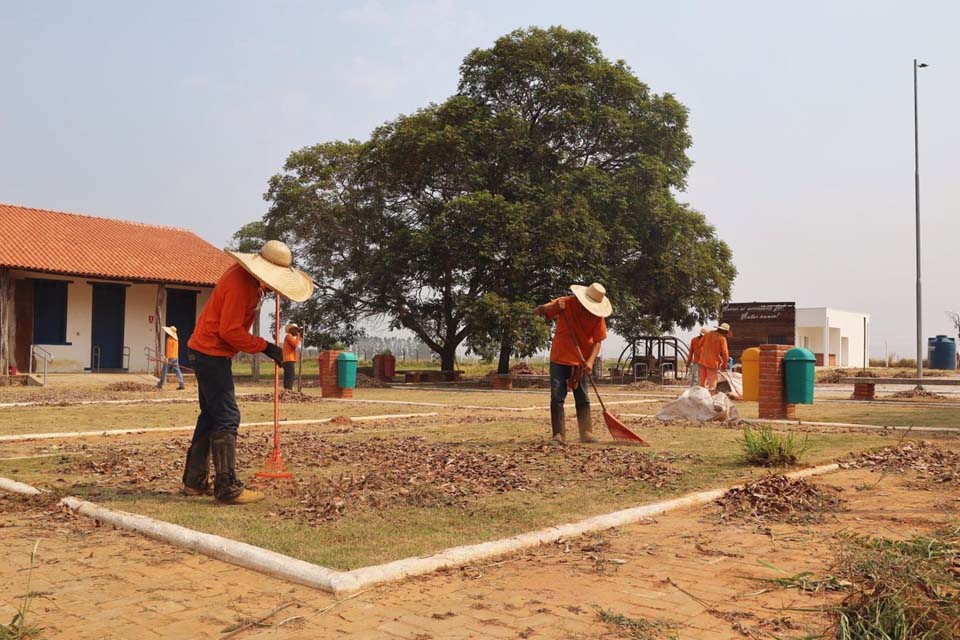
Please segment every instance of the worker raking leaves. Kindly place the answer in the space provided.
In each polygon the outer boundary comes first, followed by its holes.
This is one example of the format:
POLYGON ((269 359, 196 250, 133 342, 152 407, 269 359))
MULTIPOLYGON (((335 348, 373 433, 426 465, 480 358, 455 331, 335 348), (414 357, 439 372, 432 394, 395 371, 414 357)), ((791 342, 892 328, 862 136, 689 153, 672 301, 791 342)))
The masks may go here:
POLYGON ((280 346, 250 334, 256 310, 263 296, 269 291, 299 303, 307 299, 313 294, 313 283, 309 276, 292 266, 292 253, 285 243, 273 240, 265 243, 259 253, 254 254, 226 251, 238 262, 227 270, 219 280, 206 306, 200 316, 188 345, 196 362, 195 373, 199 390, 200 412, 187 456, 183 478, 183 493, 193 496, 213 494, 218 502, 224 504, 244 504, 261 500, 263 494, 245 488, 236 474, 236 451, 240 412, 236 401, 231 362, 238 352, 267 354, 280 367, 283 362, 283 352, 280 346), (214 487, 210 491, 208 458, 212 450, 215 470, 214 487))
POLYGON ((612 314, 612 305, 607 297, 605 288, 600 283, 594 283, 589 286, 571 285, 570 289, 573 294, 555 299, 534 309, 534 313, 552 320, 564 314, 567 319, 558 321, 550 352, 550 375, 552 444, 563 445, 566 440, 564 405, 568 389, 573 391, 575 402, 580 442, 598 442, 592 431, 588 383, 583 369, 591 370, 600 351, 601 343, 607 336, 605 318, 612 314), (578 353, 578 345, 583 354, 583 362, 578 353))
POLYGON ((700 385, 708 389, 712 395, 716 393, 718 378, 718 371, 724 371, 728 370, 729 353, 727 341, 727 337, 732 334, 729 324, 723 323, 714 330, 705 334, 700 350, 700 385))

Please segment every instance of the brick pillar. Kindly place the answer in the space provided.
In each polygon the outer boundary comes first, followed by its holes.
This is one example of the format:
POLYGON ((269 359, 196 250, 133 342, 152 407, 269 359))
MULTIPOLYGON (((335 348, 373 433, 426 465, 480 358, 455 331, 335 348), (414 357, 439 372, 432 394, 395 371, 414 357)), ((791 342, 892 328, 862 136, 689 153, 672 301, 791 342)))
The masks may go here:
POLYGON ((343 398, 353 398, 353 389, 345 389, 338 387, 337 370, 337 358, 343 352, 339 350, 329 350, 320 352, 319 359, 319 380, 322 397, 343 398))
POLYGON ((786 352, 793 346, 787 345, 764 344, 760 345, 759 414, 760 419, 795 419, 795 405, 785 403, 785 381, 783 359, 786 352))
POLYGON ((855 383, 852 399, 869 401, 875 399, 875 383, 855 383))

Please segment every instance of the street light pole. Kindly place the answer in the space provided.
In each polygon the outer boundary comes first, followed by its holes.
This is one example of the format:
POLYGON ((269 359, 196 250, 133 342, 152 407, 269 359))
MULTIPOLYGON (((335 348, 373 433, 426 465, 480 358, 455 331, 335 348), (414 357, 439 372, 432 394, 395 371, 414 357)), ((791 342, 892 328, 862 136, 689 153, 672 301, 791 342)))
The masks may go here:
POLYGON ((919 171, 918 120, 918 93, 917 74, 918 68, 923 68, 929 66, 924 63, 918 63, 914 58, 913 65, 914 95, 915 155, 915 209, 916 231, 916 329, 917 349, 916 354, 917 376, 921 383, 917 386, 921 388, 923 372, 922 332, 922 303, 921 270, 920 214, 920 201, 919 188, 920 184, 919 171))

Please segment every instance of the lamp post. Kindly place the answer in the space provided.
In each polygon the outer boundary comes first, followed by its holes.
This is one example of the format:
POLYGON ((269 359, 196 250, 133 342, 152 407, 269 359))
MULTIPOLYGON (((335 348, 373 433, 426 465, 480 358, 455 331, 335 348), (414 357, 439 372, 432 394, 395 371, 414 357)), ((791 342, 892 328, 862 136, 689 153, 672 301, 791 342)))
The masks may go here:
MULTIPOLYGON (((914 97, 915 153, 915 208, 916 230, 916 312, 917 316, 916 323, 917 352, 916 353, 917 377, 922 383, 923 369, 922 336, 921 267, 920 221, 919 168, 918 122, 918 95, 917 72, 919 68, 928 67, 926 63, 919 63, 914 58, 913 63, 914 97)), ((923 387, 918 383, 918 389, 923 387)))

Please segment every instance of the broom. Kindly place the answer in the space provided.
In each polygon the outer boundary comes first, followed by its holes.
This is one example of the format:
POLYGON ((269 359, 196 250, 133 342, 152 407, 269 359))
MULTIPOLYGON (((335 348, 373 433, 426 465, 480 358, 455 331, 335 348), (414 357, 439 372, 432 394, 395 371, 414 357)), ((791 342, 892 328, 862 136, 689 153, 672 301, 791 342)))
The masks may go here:
POLYGON ((639 437, 615 416, 606 409, 596 385, 593 381, 590 372, 586 366, 586 362, 584 357, 576 334, 564 308, 561 313, 568 331, 572 338, 582 367, 588 382, 593 389, 602 408, 604 421, 611 436, 616 440, 635 443, 641 446, 652 446, 647 442, 639 437))

